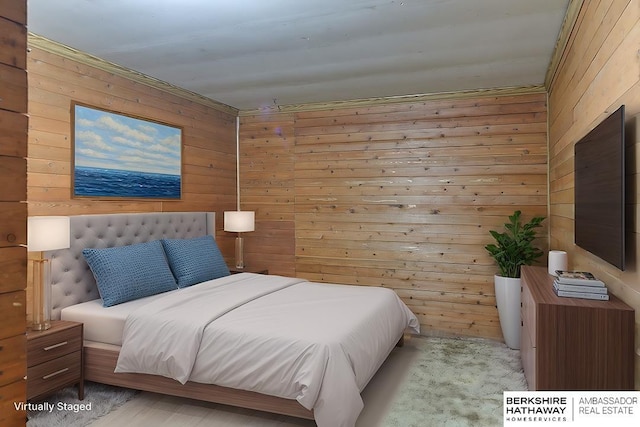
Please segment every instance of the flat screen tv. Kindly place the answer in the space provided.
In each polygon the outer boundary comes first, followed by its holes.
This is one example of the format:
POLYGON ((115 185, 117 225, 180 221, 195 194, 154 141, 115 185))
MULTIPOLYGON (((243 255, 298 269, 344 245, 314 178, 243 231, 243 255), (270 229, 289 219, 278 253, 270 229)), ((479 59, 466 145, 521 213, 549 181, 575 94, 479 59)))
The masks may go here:
POLYGON ((574 146, 575 154, 575 244, 621 270, 625 268, 625 159, 624 104, 599 124, 578 142, 574 146))

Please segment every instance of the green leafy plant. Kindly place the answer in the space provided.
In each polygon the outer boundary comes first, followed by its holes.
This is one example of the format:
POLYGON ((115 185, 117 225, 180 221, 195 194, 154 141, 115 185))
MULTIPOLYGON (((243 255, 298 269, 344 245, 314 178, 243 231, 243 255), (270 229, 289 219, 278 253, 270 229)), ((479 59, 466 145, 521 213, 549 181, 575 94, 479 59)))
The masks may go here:
POLYGON ((520 278, 521 266, 526 265, 530 265, 544 253, 538 248, 534 247, 532 242, 536 237, 536 228, 541 227, 541 224, 545 217, 537 216, 531 219, 528 223, 522 224, 520 219, 522 211, 516 210, 513 215, 508 216, 509 222, 504 224, 506 231, 502 233, 493 230, 489 231, 497 243, 484 246, 497 263, 500 271, 500 276, 512 278, 520 278))

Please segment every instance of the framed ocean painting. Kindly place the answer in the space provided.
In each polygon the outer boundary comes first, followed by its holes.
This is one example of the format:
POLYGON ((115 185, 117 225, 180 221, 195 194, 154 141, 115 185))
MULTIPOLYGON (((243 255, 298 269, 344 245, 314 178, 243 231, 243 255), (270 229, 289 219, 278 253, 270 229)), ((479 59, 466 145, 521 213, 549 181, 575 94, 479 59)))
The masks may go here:
POLYGON ((121 114, 76 103, 72 103, 73 170, 72 179, 73 197, 107 198, 166 199, 181 199, 181 176, 182 128, 145 119, 121 114))

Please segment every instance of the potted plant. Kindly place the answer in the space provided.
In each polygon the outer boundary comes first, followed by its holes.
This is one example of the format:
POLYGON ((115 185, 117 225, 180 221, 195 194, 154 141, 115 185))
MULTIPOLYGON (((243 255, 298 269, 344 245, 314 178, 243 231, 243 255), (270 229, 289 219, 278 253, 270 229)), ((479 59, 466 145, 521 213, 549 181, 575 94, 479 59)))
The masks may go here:
POLYGON ((537 216, 532 218, 528 223, 522 224, 521 219, 521 211, 517 210, 509 217, 509 222, 504 224, 506 232, 500 233, 491 229, 490 233, 497 243, 487 244, 485 248, 497 263, 500 273, 494 276, 495 293, 501 327, 506 345, 513 349, 520 349, 520 313, 521 299, 520 274, 522 265, 530 265, 543 255, 543 251, 533 245, 533 241, 536 237, 536 228, 540 227, 545 217, 537 216))

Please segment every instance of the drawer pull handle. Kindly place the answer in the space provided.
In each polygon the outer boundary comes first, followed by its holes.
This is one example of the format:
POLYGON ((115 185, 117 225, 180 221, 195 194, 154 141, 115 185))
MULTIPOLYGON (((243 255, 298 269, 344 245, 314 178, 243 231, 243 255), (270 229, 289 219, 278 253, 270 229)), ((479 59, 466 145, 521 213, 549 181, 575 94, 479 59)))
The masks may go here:
POLYGON ((69 342, 65 341, 63 342, 46 347, 43 348, 43 350, 48 351, 56 348, 61 347, 68 344, 68 343, 69 342))
POLYGON ((42 379, 45 380, 63 373, 69 370, 69 368, 67 367, 47 375, 43 376, 42 379))

